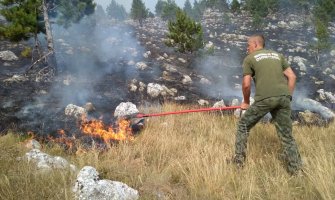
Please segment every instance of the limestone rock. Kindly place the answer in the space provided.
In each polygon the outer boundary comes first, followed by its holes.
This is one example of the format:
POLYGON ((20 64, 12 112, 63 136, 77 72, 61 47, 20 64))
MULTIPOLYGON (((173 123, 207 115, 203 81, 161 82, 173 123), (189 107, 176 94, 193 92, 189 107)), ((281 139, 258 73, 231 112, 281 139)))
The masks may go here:
POLYGON ((209 105, 209 102, 207 100, 201 99, 199 101, 198 99, 198 104, 202 106, 209 105))
POLYGON ((18 57, 11 51, 8 50, 4 51, 0 51, 0 58, 5 61, 14 61, 18 60, 18 57))
POLYGON ((182 81, 183 84, 187 85, 188 84, 192 84, 193 81, 192 80, 190 76, 186 75, 184 75, 182 81))
POLYGON ((123 117, 125 116, 134 114, 139 113, 139 111, 136 106, 136 105, 130 102, 121 102, 116 108, 114 112, 114 117, 123 117))
POLYGON ((142 62, 138 62, 137 64, 136 62, 136 68, 142 70, 144 70, 148 67, 146 63, 142 62))
POLYGON ((76 167, 63 158, 58 156, 55 156, 55 157, 48 154, 42 152, 38 149, 32 149, 32 150, 25 154, 25 158, 29 161, 27 162, 33 162, 36 164, 37 168, 42 170, 61 169, 70 169, 74 171, 76 170, 76 167))
POLYGON ((217 102, 212 106, 215 108, 226 107, 226 106, 223 100, 217 102))
POLYGON ((162 91, 164 91, 163 87, 161 85, 153 83, 149 83, 147 86, 147 93, 152 97, 158 97, 160 95, 162 91))
POLYGON ((73 104, 70 104, 66 106, 65 111, 65 115, 70 116, 72 116, 78 118, 78 119, 87 114, 87 112, 84 107, 77 106, 73 104))
POLYGON ((75 194, 75 199, 80 200, 137 200, 139 197, 138 191, 121 182, 108 180, 99 178, 99 174, 96 169, 90 166, 86 166, 82 168, 77 176, 77 179, 73 191, 75 194))

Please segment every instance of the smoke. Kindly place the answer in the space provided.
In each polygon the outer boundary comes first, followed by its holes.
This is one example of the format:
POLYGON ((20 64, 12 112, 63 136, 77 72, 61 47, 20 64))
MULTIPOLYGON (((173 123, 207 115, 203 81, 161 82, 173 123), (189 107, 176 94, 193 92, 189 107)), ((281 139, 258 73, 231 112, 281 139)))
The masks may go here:
POLYGON ((100 21, 93 15, 66 29, 56 24, 52 25, 57 63, 59 71, 55 81, 49 87, 49 83, 40 83, 44 87, 34 90, 33 98, 25 101, 20 110, 16 113, 16 117, 22 122, 24 130, 30 129, 39 133, 52 132, 58 129, 63 129, 65 121, 64 110, 68 104, 74 104, 79 106, 83 106, 88 102, 92 102, 98 112, 96 117, 103 115, 110 120, 117 104, 127 99, 129 94, 127 88, 128 80, 136 79, 139 75, 134 63, 142 61, 144 50, 137 41, 134 31, 128 25, 107 21, 100 21))
POLYGON ((229 97, 235 97, 242 98, 241 84, 242 76, 242 68, 241 59, 238 50, 235 51, 216 53, 212 55, 208 55, 198 58, 195 64, 196 69, 198 73, 208 79, 212 83, 208 85, 204 84, 199 84, 202 93, 212 98, 223 99, 229 97))
MULTIPOLYGON (((144 50, 138 43, 132 30, 125 25, 98 21, 93 15, 66 29, 60 26, 53 26, 54 39, 56 46, 56 52, 59 70, 65 75, 63 79, 58 82, 54 87, 53 93, 62 96, 62 103, 64 106, 70 103, 79 104, 83 104, 97 97, 96 90, 104 90, 104 88, 99 87, 94 84, 99 83, 103 86, 108 83, 103 81, 112 79, 113 75, 118 74, 118 78, 123 80, 129 80, 138 76, 137 71, 133 65, 128 65, 129 62, 135 63, 139 61, 142 57, 144 50)), ((118 89, 116 85, 109 83, 109 91, 104 91, 103 96, 118 89)), ((117 94, 121 96, 126 94, 117 94)))

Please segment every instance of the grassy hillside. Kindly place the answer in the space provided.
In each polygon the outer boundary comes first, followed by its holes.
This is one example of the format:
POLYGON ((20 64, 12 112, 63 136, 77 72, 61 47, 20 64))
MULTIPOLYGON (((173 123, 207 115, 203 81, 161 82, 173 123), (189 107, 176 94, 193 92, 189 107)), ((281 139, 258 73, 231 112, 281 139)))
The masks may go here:
MULTIPOLYGON (((145 129, 141 133, 134 141, 111 146, 107 151, 102 152, 95 149, 73 153, 67 153, 57 146, 51 147, 44 146, 42 150, 52 155, 61 155, 80 168, 86 165, 90 165, 98 169, 102 178, 123 182, 140 191, 140 199, 270 199, 335 199, 335 125, 331 124, 327 127, 294 127, 294 135, 299 146, 304 163, 305 176, 292 177, 287 174, 277 157, 280 151, 280 144, 273 125, 269 124, 258 124, 251 132, 248 144, 248 156, 246 166, 242 169, 237 169, 232 164, 227 164, 226 159, 231 157, 234 149, 235 131, 237 121, 234 117, 211 113, 193 113, 181 115, 148 118, 145 129)), ((28 151, 21 142, 23 138, 14 133, 10 133, 0 138, 0 199, 72 199, 71 190, 77 174, 65 171, 55 171, 51 173, 36 173, 34 166, 22 161, 18 161, 17 157, 21 156, 28 151)), ((175 111, 189 108, 170 104, 160 108, 146 108, 143 112, 175 111)))

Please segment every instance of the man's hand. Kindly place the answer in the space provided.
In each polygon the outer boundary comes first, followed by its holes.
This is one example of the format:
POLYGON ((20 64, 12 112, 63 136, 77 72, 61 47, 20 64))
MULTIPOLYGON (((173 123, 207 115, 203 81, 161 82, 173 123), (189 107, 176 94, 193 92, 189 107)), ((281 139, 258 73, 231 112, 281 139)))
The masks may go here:
POLYGON ((243 110, 247 110, 249 108, 250 104, 243 102, 242 101, 241 108, 243 110))

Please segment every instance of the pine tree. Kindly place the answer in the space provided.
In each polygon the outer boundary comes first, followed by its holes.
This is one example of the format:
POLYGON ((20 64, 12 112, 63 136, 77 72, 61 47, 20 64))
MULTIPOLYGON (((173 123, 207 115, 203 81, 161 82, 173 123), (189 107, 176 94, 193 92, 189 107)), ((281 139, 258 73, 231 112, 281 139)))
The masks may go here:
POLYGON ((161 17, 164 20, 175 20, 176 18, 176 16, 177 10, 181 9, 177 6, 177 5, 174 0, 167 0, 167 1, 164 7, 163 6, 163 11, 161 17))
POLYGON ((239 12, 240 10, 240 2, 239 4, 238 0, 233 0, 231 4, 231 8, 232 12, 239 12))
POLYGON ((193 7, 193 11, 191 16, 194 20, 199 21, 201 19, 203 12, 203 8, 201 4, 197 2, 199 1, 195 0, 194 0, 193 7))
POLYGON ((183 11, 189 16, 193 15, 192 14, 192 10, 193 12, 192 6, 189 0, 186 0, 184 6, 183 11))
POLYGON ((5 25, 0 25, 0 34, 4 37, 9 39, 13 41, 19 41, 23 39, 25 40, 35 36, 42 31, 42 27, 39 26, 39 22, 38 20, 41 13, 39 11, 41 5, 41 1, 37 0, 33 1, 34 0, 26 1, 5 0, 0 2, 0 4, 4 6, 4 7, 0 12, 6 19, 9 23, 5 25))
POLYGON ((147 18, 148 14, 148 11, 145 6, 142 0, 134 0, 132 1, 131 12, 131 18, 134 20, 138 20, 141 26, 142 26, 143 22, 143 20, 147 18))
POLYGON ((206 7, 209 8, 218 9, 222 11, 227 10, 229 6, 228 5, 227 1, 225 0, 205 0, 206 7))
POLYGON ((85 15, 89 15, 93 13, 94 13, 95 5, 93 1, 91 0, 79 0, 81 1, 75 0, 58 0, 60 1, 57 8, 58 8, 58 23, 63 25, 65 27, 69 27, 71 23, 78 23, 85 15))
POLYGON ((51 27, 49 19, 51 17, 55 18, 66 27, 71 23, 79 22, 82 17, 94 13, 95 5, 92 0, 1 0, 0 3, 3 7, 1 13, 6 19, 8 23, 4 25, 0 25, 0 34, 9 39, 17 41, 34 37, 37 39, 37 34, 43 31, 46 35, 47 43, 47 52, 44 56, 51 67, 52 68, 57 71, 51 27))
POLYGON ((106 9, 108 16, 110 16, 112 18, 120 20, 124 20, 126 19, 128 14, 127 13, 123 5, 118 4, 115 0, 112 0, 110 4, 108 5, 106 9))
POLYGON ((167 2, 163 0, 158 0, 158 1, 155 6, 155 11, 157 16, 161 16, 163 12, 163 8, 166 6, 167 2))
POLYGON ((335 2, 331 0, 318 0, 313 10, 314 18, 315 30, 315 34, 318 40, 317 40, 316 44, 313 45, 316 51, 316 58, 317 64, 319 61, 321 52, 326 49, 329 49, 331 46, 329 42, 330 38, 329 33, 327 28, 328 26, 329 21, 335 19, 335 2))
POLYGON ((203 47, 203 33, 202 28, 200 23, 197 23, 189 17, 180 9, 178 9, 177 12, 175 21, 169 21, 168 24, 168 28, 169 32, 167 36, 167 38, 166 45, 172 47, 177 47, 178 51, 183 53, 188 52, 192 52, 198 50, 198 49, 203 47))

